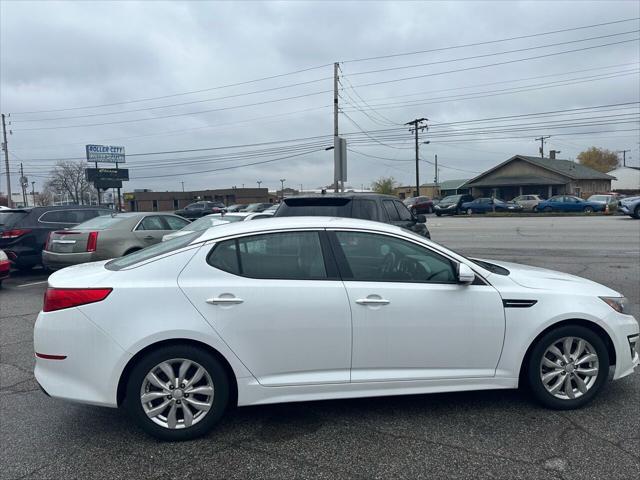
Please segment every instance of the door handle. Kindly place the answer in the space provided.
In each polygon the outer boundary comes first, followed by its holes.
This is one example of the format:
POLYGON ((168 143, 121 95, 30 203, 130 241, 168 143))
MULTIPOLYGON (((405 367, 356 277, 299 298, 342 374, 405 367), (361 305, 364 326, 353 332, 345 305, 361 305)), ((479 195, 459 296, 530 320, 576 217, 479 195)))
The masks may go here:
POLYGON ((146 235, 148 236, 142 237, 146 240, 153 240, 154 238, 154 237, 150 235, 146 235))
POLYGON ((210 304, 216 305, 223 304, 221 305, 239 304, 243 303, 244 300, 240 298, 236 297, 212 297, 214 298, 207 299, 206 302, 210 304))
POLYGON ((358 299, 357 298, 356 303, 362 305, 386 305, 390 303, 390 301, 385 299, 379 298, 365 298, 363 299, 358 299))

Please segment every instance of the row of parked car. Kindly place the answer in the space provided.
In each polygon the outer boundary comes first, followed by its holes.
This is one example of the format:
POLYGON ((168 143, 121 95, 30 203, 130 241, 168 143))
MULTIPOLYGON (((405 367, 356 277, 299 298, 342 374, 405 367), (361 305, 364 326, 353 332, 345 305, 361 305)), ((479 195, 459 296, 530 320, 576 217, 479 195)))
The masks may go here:
MULTIPOLYGON (((593 195, 586 200, 576 196, 568 195, 560 195, 554 196, 547 200, 537 195, 522 195, 510 201, 489 197, 476 198, 468 194, 459 194, 446 197, 440 200, 427 197, 414 197, 406 199, 404 203, 413 213, 434 213, 438 216, 444 215, 469 214, 474 214, 492 212, 521 212, 525 211, 534 212, 579 212, 588 213, 608 211, 612 213, 619 209, 622 211, 623 202, 632 203, 613 194, 603 194, 593 195)), ((639 212, 633 208, 627 212, 623 211, 622 213, 638 216, 639 212)))
POLYGON ((185 208, 175 211, 175 214, 188 219, 193 219, 200 218, 207 215, 228 212, 237 212, 258 213, 269 209, 274 211, 277 207, 277 204, 267 203, 237 204, 226 206, 221 202, 207 201, 201 201, 187 205, 185 208))
MULTIPOLYGON (((125 256, 149 246, 190 233, 233 222, 263 219, 273 216, 333 216, 366 219, 397 225, 429 238, 424 216, 412 214, 400 200, 394 197, 373 194, 367 195, 352 194, 340 195, 329 194, 286 199, 278 205, 266 204, 251 204, 239 212, 238 206, 218 207, 216 213, 209 213, 214 208, 207 202, 197 202, 197 207, 187 208, 194 219, 172 213, 154 212, 136 212, 120 213, 101 207, 75 206, 41 207, 22 209, 9 209, 0 211, 0 250, 4 250, 13 267, 24 271, 40 264, 49 269, 56 270, 67 266, 125 256)), ((0 277, 3 270, 0 262, 0 277)))

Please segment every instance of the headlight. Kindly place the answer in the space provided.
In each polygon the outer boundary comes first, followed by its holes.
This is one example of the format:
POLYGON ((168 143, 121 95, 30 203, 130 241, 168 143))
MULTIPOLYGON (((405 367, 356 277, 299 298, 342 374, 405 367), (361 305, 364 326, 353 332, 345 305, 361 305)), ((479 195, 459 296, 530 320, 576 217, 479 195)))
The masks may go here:
POLYGON ((625 314, 629 314, 629 307, 627 299, 624 297, 599 297, 612 308, 619 313, 625 314))

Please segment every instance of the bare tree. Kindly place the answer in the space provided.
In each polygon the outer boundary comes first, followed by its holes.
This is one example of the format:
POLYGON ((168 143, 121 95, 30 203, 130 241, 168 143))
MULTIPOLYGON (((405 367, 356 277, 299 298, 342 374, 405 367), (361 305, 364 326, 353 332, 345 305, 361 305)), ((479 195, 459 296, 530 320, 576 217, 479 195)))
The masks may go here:
POLYGON ((89 195, 95 195, 95 188, 86 180, 85 173, 85 169, 88 165, 84 162, 60 161, 50 173, 44 189, 56 194, 68 195, 69 200, 73 203, 78 204, 84 204, 89 195))
POLYGON ((53 204, 54 198, 54 193, 51 188, 45 186, 40 192, 36 194, 35 199, 35 206, 48 206, 53 204))

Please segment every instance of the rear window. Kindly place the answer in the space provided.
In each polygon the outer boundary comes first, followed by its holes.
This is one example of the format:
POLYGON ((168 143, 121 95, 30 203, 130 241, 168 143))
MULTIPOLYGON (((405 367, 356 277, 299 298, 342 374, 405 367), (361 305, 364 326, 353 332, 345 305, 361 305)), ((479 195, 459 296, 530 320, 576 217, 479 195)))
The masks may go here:
POLYGON ((103 215, 101 216, 95 217, 82 223, 75 228, 79 229, 102 230, 110 228, 123 221, 127 218, 125 217, 114 215, 115 216, 107 215, 103 215))
POLYGON ((276 212, 275 216, 322 216, 345 217, 351 217, 351 199, 347 198, 337 198, 319 197, 317 198, 295 198, 285 199, 276 212))
POLYGON ((16 225, 19 221, 27 216, 29 212, 23 211, 2 211, 0 214, 0 228, 10 228, 16 225))
POLYGON ((199 231, 184 235, 153 245, 120 258, 112 260, 105 265, 106 269, 117 271, 141 262, 149 260, 155 257, 175 251, 187 246, 202 235, 203 231, 199 231))

